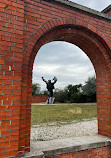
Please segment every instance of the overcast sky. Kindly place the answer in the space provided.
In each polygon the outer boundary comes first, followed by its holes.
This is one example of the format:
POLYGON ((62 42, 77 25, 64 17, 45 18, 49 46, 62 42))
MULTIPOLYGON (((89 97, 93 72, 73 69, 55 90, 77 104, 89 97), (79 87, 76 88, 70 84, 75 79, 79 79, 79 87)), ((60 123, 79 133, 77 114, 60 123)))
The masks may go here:
MULTIPOLYGON (((56 41, 58 42, 52 42, 42 46, 39 51, 35 59, 33 70, 33 83, 39 83, 41 86, 41 90, 45 90, 46 89, 46 85, 45 84, 42 80, 41 77, 43 76, 46 80, 53 79, 54 76, 56 76, 58 80, 56 84, 55 83, 55 88, 63 88, 69 84, 77 84, 81 83, 84 84, 88 77, 95 75, 95 72, 93 66, 91 62, 87 56, 81 49, 74 45, 66 42, 62 42, 56 41)), ((111 0, 70 0, 74 2, 99 11, 103 10, 105 8, 109 5, 111 4, 111 0)))

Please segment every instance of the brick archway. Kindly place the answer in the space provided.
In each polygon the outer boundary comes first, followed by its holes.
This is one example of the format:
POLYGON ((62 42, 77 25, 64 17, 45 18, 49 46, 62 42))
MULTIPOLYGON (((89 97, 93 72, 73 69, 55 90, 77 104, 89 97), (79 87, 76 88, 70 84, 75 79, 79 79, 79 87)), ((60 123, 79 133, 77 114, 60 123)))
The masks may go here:
POLYGON ((110 34, 111 24, 110 7, 104 11, 106 14, 99 12, 94 11, 85 7, 82 7, 74 3, 63 0, 52 0, 54 1, 46 0, 26 0, 24 1, 20 0, 14 1, 3 1, 0 7, 0 12, 3 17, 2 19, 0 36, 1 52, 0 60, 1 68, 0 66, 1 74, 0 72, 1 96, 1 105, 0 110, 1 114, 0 119, 1 117, 0 125, 1 123, 0 141, 2 145, 0 149, 0 158, 13 157, 18 157, 18 155, 23 155, 25 151, 30 151, 30 138, 31 104, 31 99, 32 87, 31 89, 33 63, 36 55, 41 46, 48 42, 55 41, 64 41, 69 42, 76 45, 82 49, 88 56, 92 62, 96 72, 97 78, 97 90, 98 118, 99 134, 105 135, 111 138, 111 98, 111 52, 111 38, 110 34))
MULTIPOLYGON (((24 75, 26 76, 27 80, 24 81, 26 85, 27 91, 26 98, 25 96, 24 102, 26 102, 26 119, 24 116, 24 121, 28 122, 27 121, 27 116, 29 116, 29 122, 28 126, 29 128, 30 121, 30 117, 31 99, 31 92, 32 94, 31 85, 32 73, 34 60, 37 53, 41 46, 48 42, 55 41, 64 41, 69 42, 76 45, 82 49, 88 56, 92 62, 96 72, 97 78, 97 92, 98 114, 98 118, 99 134, 106 135, 110 137, 111 137, 110 127, 109 123, 111 118, 110 119, 109 117, 107 121, 105 121, 105 116, 102 114, 106 115, 108 111, 110 104, 108 107, 108 104, 106 100, 107 95, 105 87, 109 84, 110 84, 111 78, 110 71, 111 73, 110 60, 110 47, 109 49, 110 44, 109 41, 105 41, 105 35, 100 31, 93 26, 87 23, 87 24, 82 21, 77 21, 74 19, 56 19, 58 20, 51 21, 46 24, 45 24, 38 29, 38 30, 34 31, 34 33, 30 38, 30 39, 26 45, 24 52, 23 64, 23 68, 25 71, 24 75), (102 98, 102 103, 101 100, 101 96, 102 98), (104 106, 107 104, 107 107, 104 106), (29 108, 28 110, 27 112, 27 108, 29 108)), ((30 136, 27 140, 26 136, 26 140, 30 145, 30 136)), ((28 129, 26 132, 29 134, 30 127, 29 130, 26 126, 25 128, 28 129)), ((24 138, 25 140, 25 136, 24 134, 24 138)), ((30 149, 30 146, 26 146, 29 147, 30 149)), ((53 51, 52 54, 53 56, 53 51)), ((24 99, 24 94, 23 97, 24 99)))

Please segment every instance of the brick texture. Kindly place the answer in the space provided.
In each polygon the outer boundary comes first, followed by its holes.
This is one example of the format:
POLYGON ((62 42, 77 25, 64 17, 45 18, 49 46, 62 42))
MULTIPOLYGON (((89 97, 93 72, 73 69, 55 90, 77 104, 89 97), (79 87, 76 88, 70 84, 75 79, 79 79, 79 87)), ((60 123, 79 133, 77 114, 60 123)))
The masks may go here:
POLYGON ((97 97, 98 125, 98 133, 107 136, 111 138, 111 24, 109 20, 71 7, 61 3, 55 1, 47 0, 1 0, 0 3, 0 105, 0 144, 4 144, 0 148, 0 158, 16 158, 20 155, 24 155, 25 151, 30 151, 30 130, 31 120, 32 80, 32 72, 34 60, 37 53, 41 46, 49 42, 57 40, 60 41, 66 41, 76 45, 82 49, 88 56, 92 62, 94 66, 96 72, 97 80, 97 97))
POLYGON ((71 153, 64 154, 58 155, 49 156, 45 156, 45 158, 110 158, 110 153, 111 147, 104 147, 100 148, 96 148, 82 151, 71 153))
POLYGON ((32 96, 32 103, 39 103, 46 102, 47 98, 47 96, 32 96))

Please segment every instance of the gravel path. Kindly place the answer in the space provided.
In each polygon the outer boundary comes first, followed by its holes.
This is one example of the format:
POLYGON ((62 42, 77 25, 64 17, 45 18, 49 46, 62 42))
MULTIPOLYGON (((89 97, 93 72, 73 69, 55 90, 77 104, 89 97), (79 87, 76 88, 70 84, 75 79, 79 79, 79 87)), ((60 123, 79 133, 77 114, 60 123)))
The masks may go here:
POLYGON ((55 123, 51 123, 39 125, 33 125, 31 129, 31 137, 32 141, 46 141, 56 139, 61 139, 73 137, 78 137, 83 136, 92 135, 96 134, 98 129, 97 124, 97 119, 93 118, 95 119, 89 120, 82 120, 82 122, 75 121, 69 122, 71 123, 63 122, 58 123, 60 124, 55 123))

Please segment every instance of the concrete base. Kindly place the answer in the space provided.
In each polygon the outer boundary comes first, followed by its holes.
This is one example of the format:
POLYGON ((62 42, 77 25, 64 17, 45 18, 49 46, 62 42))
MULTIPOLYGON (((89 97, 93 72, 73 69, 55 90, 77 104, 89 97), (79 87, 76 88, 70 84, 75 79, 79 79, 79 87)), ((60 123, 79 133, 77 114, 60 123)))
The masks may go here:
POLYGON ((110 138, 99 135, 94 135, 92 136, 87 136, 71 138, 63 139, 59 139, 48 141, 43 141, 31 142, 31 152, 25 154, 25 156, 20 158, 43 158, 44 156, 48 156, 60 154, 72 152, 75 152, 88 149, 96 148, 110 145, 111 143, 111 139, 108 139, 110 138))
POLYGON ((55 99, 54 97, 48 97, 47 101, 46 99, 46 104, 53 104, 55 99))

